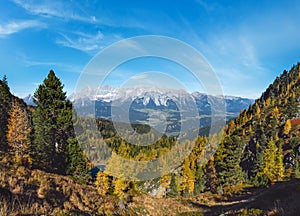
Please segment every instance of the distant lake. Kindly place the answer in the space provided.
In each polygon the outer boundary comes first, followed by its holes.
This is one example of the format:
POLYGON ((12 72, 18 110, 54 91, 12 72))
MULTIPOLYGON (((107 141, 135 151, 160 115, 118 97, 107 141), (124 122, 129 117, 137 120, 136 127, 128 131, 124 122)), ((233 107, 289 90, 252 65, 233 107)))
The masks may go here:
POLYGON ((96 179, 98 171, 99 172, 100 171, 104 171, 106 167, 106 165, 102 164, 95 166, 94 168, 90 170, 91 175, 94 180, 96 179))

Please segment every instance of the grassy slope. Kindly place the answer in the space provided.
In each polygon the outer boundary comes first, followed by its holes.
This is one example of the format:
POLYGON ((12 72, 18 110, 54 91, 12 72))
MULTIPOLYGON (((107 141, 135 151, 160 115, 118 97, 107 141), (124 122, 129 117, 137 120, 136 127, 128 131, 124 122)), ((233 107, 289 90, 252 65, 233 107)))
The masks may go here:
POLYGON ((113 213, 116 203, 117 203, 115 197, 100 197, 92 186, 78 184, 70 178, 37 170, 30 170, 22 166, 18 166, 9 159, 12 158, 2 154, 0 164, 1 175, 0 176, 0 215, 9 215, 18 213, 27 214, 34 214, 38 215, 42 214, 53 215, 64 215, 65 212, 68 215, 74 213, 74 215, 92 215, 113 213))
POLYGON ((31 170, 21 166, 17 166, 12 162, 11 157, 0 152, 0 215, 40 215, 44 214, 49 215, 110 215, 114 214, 121 215, 208 215, 221 215, 219 214, 235 215, 239 214, 246 215, 258 215, 259 212, 265 215, 297 215, 300 210, 299 202, 300 198, 300 179, 296 179, 286 182, 280 182, 263 189, 248 188, 240 195, 228 198, 208 193, 204 193, 198 196, 189 198, 154 198, 144 194, 135 197, 125 210, 121 211, 119 207, 119 200, 114 196, 100 196, 92 185, 84 185, 77 183, 68 177, 53 174, 38 170, 31 170))
POLYGON ((40 170, 31 170, 22 166, 18 166, 12 161, 12 157, 0 151, 0 216, 13 215, 114 215, 175 215, 180 212, 188 212, 200 209, 190 206, 185 206, 182 202, 175 199, 158 199, 142 194, 133 198, 133 202, 128 204, 127 208, 124 210, 119 209, 119 201, 117 197, 111 195, 103 197, 98 194, 94 186, 90 185, 83 185, 76 182, 68 177, 45 172, 40 170))

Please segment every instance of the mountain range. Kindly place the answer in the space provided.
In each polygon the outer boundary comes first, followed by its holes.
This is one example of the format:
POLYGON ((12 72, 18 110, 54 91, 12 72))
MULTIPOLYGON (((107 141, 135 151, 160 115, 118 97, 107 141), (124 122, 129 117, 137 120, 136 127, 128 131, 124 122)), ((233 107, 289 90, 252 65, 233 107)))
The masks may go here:
MULTIPOLYGON (((213 96, 198 92, 189 93, 181 89, 177 89, 150 87, 117 88, 109 86, 105 86, 100 88, 92 88, 88 87, 78 92, 72 94, 67 98, 72 101, 78 115, 100 118, 111 120, 116 120, 134 124, 149 124, 154 127, 159 125, 166 121, 168 125, 167 132, 175 132, 180 130, 180 122, 185 118, 181 113, 194 112, 199 115, 200 127, 207 126, 211 123, 211 119, 212 109, 215 109, 215 114, 218 113, 218 106, 211 106, 211 104, 221 104, 226 109, 225 116, 226 120, 233 118, 239 115, 241 110, 249 107, 255 100, 246 98, 230 96, 213 96), (125 119, 124 108, 127 107, 129 111, 125 119)), ((28 105, 34 105, 33 99, 33 95, 29 95, 23 99, 28 105)), ((222 118, 221 112, 219 118, 222 118)), ((189 114, 194 117, 195 115, 189 114)))
POLYGON ((177 89, 149 87, 116 88, 109 86, 105 86, 97 89, 88 88, 76 93, 71 94, 69 98, 73 103, 78 114, 82 116, 90 116, 135 124, 149 124, 154 127, 162 124, 167 121, 167 132, 175 132, 180 130, 180 122, 193 119, 197 114, 200 122, 200 127, 206 126, 210 124, 212 120, 212 113, 216 120, 226 117, 226 121, 239 115, 240 111, 248 107, 255 101, 251 99, 231 96, 213 96, 198 92, 189 93, 181 89, 177 89), (221 106, 224 109, 222 114, 221 106))

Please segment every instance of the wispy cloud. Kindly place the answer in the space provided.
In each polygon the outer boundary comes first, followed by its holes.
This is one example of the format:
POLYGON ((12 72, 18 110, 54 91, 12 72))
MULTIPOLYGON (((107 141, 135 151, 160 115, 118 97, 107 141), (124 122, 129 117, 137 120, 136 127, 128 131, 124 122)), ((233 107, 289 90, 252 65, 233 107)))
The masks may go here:
POLYGON ((204 37, 199 36, 195 30, 187 27, 189 36, 188 36, 195 46, 200 50, 204 57, 211 65, 221 83, 224 93, 230 95, 247 96, 253 98, 259 97, 258 92, 261 92, 264 88, 264 83, 257 80, 256 85, 250 85, 248 84, 254 82, 259 77, 264 78, 269 72, 262 62, 259 48, 255 42, 251 37, 252 33, 248 31, 244 31, 239 27, 234 30, 230 29, 226 29, 208 34, 204 37), (248 86, 247 91, 243 90, 244 86, 248 86))
POLYGON ((37 61, 25 59, 23 61, 25 67, 45 66, 46 66, 52 69, 56 69, 66 71, 66 72, 77 73, 77 74, 81 72, 82 70, 82 66, 78 66, 78 65, 64 63, 58 62, 50 62, 44 61, 46 62, 41 61, 37 61))
POLYGON ((63 1, 37 0, 28 0, 30 1, 22 0, 10 0, 13 2, 17 5, 25 9, 28 13, 45 17, 54 17, 66 19, 86 22, 90 22, 92 23, 97 21, 96 17, 88 15, 83 9, 74 10, 72 6, 73 5, 75 5, 75 3, 71 4, 67 4, 67 3, 63 1))
POLYGON ((210 12, 214 10, 219 6, 215 5, 217 4, 211 1, 200 0, 196 0, 196 4, 197 3, 208 12, 210 12))
POLYGON ((68 47, 79 50, 84 52, 91 53, 98 51, 102 48, 103 44, 101 43, 103 39, 103 35, 100 31, 95 34, 88 34, 80 32, 76 32, 78 33, 74 33, 71 37, 65 34, 61 34, 62 38, 56 40, 56 43, 63 46, 68 47))
POLYGON ((25 67, 38 66, 46 66, 55 65, 58 63, 53 62, 49 62, 35 61, 24 59, 23 62, 25 67))
POLYGON ((12 22, 2 25, 0 25, 0 37, 3 37, 20 31, 25 29, 38 27, 40 28, 45 26, 46 25, 38 21, 32 20, 26 20, 24 21, 16 21, 12 22))

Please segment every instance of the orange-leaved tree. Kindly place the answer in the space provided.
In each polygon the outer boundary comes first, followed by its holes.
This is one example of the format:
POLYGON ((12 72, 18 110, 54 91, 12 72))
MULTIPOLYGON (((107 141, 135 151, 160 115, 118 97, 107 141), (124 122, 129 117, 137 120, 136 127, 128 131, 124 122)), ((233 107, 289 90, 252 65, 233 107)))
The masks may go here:
POLYGON ((27 110, 25 105, 23 105, 15 98, 13 101, 11 112, 8 120, 8 124, 7 139, 8 143, 16 153, 16 157, 20 159, 28 155, 28 151, 30 144, 30 140, 29 136, 32 129, 31 124, 27 110))

